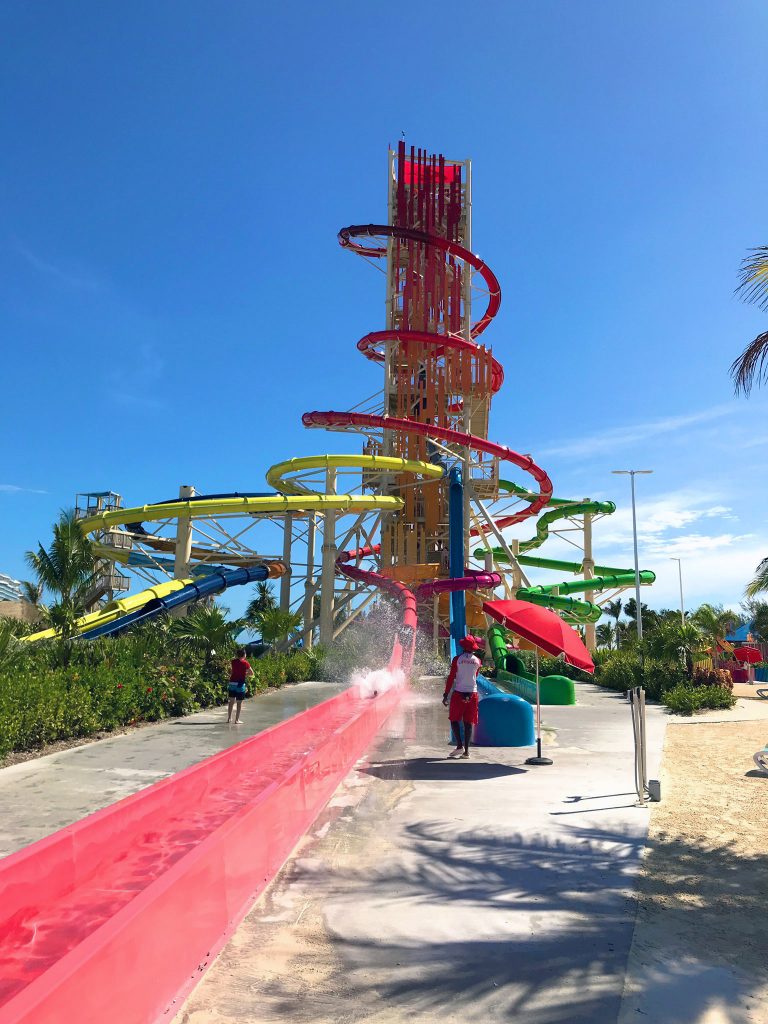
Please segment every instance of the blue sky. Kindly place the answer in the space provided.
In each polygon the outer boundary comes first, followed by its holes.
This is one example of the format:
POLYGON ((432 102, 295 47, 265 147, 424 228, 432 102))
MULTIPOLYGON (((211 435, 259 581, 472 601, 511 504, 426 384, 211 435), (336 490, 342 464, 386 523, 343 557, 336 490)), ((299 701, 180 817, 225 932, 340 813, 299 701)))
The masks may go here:
POLYGON ((355 352, 356 339, 383 324, 383 278, 335 245, 340 225, 386 219, 386 148, 405 132, 408 142, 474 161, 474 248, 494 267, 503 289, 502 311, 485 338, 506 367, 506 384, 493 407, 491 435, 544 464, 562 496, 613 497, 620 509, 596 528, 596 554, 602 562, 631 565, 628 483, 609 470, 631 466, 656 470, 639 482, 642 563, 660 575, 648 601, 656 606, 676 603, 676 554, 683 558, 689 601, 739 602, 745 580, 768 547, 768 391, 747 401, 733 398, 727 367, 746 342, 766 327, 765 316, 732 296, 739 262, 749 247, 768 242, 765 191, 768 8, 758 0, 650 5, 562 0, 394 5, 168 1, 122 5, 73 0, 68 4, 9 4, 0 9, 0 32, 6 41, 0 90, 3 147, 0 264, 3 370, 0 571, 24 577, 23 551, 47 536, 50 521, 81 490, 115 488, 133 505, 159 499, 190 482, 202 490, 260 490, 268 465, 287 456, 350 449, 351 438, 303 430, 303 410, 349 407, 379 386, 378 371, 355 352))

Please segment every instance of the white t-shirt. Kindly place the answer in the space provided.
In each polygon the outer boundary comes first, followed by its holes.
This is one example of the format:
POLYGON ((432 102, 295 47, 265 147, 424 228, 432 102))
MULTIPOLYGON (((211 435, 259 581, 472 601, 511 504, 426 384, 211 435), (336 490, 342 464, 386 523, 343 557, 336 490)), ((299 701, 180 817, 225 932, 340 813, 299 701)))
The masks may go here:
POLYGON ((465 693, 473 693, 477 691, 477 676, 482 666, 480 659, 472 653, 464 652, 453 659, 449 681, 452 676, 453 688, 456 692, 465 693))

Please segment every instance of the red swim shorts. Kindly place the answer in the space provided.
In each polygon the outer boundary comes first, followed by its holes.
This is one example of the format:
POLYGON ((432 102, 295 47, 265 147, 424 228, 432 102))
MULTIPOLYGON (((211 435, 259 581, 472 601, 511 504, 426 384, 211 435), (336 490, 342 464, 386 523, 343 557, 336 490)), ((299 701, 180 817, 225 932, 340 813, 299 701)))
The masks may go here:
POLYGON ((454 691, 451 696, 449 708, 449 718, 451 722, 462 721, 467 724, 477 725, 478 721, 478 714, 479 698, 477 692, 470 694, 464 694, 454 691))

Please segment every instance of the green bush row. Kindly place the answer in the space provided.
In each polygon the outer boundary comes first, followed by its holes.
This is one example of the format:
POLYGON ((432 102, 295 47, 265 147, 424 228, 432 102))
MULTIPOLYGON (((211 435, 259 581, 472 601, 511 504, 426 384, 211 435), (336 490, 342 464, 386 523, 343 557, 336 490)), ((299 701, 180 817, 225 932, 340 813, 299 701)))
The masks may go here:
MULTIPOLYGON (((229 657, 206 655, 172 641, 165 630, 150 626, 125 636, 89 642, 67 641, 46 642, 27 647, 19 645, 0 660, 0 757, 12 752, 34 749, 51 742, 88 736, 101 731, 110 731, 127 725, 183 715, 225 702, 229 675, 229 657)), ((299 651, 283 654, 269 654, 251 661, 255 675, 249 682, 250 693, 258 693, 281 685, 319 677, 322 651, 299 651)))
POLYGON ((641 662, 634 650, 602 652, 596 660, 594 683, 621 692, 643 685, 648 699, 662 702, 672 710, 687 714, 699 708, 730 708, 736 701, 732 696, 733 683, 729 673, 724 670, 695 667, 692 677, 688 675, 682 665, 648 658, 641 662), (689 704, 692 710, 684 710, 689 704))

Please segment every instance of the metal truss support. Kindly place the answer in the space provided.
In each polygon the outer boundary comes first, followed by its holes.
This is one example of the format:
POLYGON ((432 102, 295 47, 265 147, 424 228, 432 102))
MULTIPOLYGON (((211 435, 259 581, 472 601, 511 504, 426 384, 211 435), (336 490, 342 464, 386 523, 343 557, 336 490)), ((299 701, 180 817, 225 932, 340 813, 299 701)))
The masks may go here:
MULTIPOLYGON (((334 595, 337 551, 335 530, 336 526, 336 511, 329 509, 324 512, 321 577, 320 642, 325 645, 332 643, 334 622, 334 595)), ((331 495, 336 493, 336 467, 328 466, 326 473, 326 484, 325 493, 331 495)))
POLYGON ((287 612, 290 608, 291 574, 292 541, 293 537, 293 514, 289 512, 284 516, 283 523, 284 531, 282 561, 286 570, 280 581, 280 609, 287 612))
POLYGON ((303 640, 306 649, 311 650, 313 645, 314 627, 314 612, 313 608, 316 585, 314 573, 316 523, 316 517, 314 513, 308 516, 306 546, 307 553, 306 560, 306 576, 304 589, 303 612, 304 627, 303 640))

